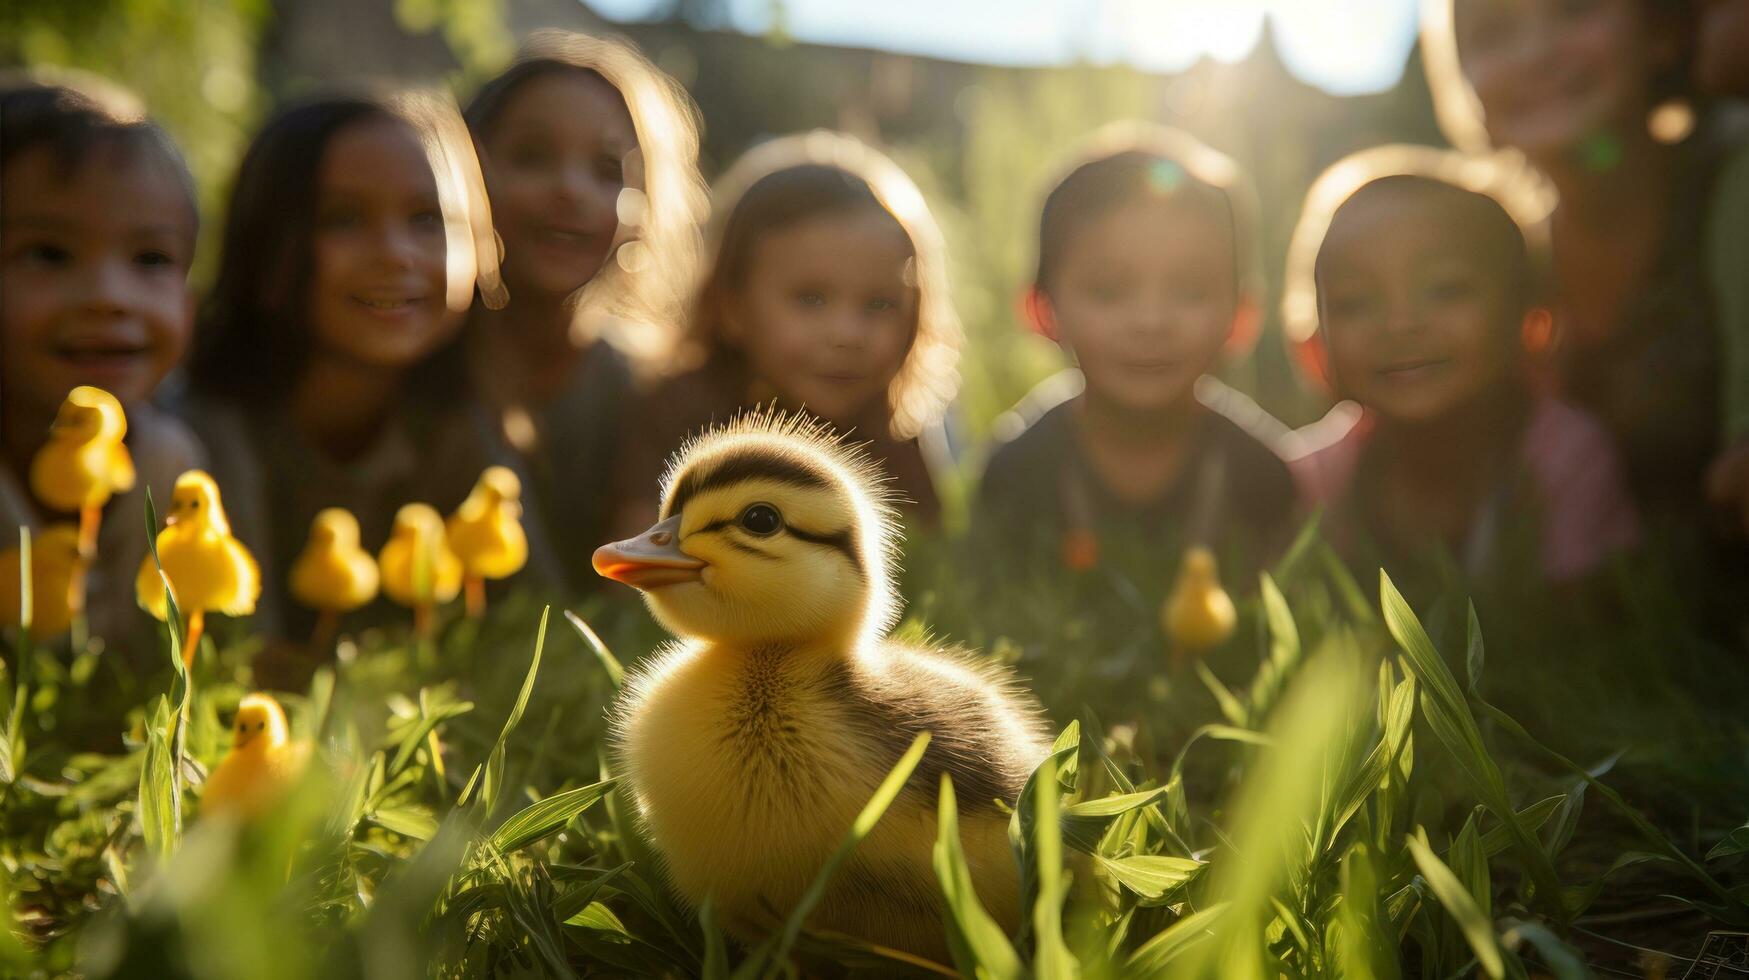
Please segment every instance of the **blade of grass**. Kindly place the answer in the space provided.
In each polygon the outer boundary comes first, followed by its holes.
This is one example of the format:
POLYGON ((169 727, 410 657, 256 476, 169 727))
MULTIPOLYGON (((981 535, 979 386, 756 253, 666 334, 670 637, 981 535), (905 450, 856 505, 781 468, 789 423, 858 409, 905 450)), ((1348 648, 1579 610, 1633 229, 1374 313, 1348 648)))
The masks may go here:
POLYGON ((957 816, 957 803, 949 775, 942 773, 938 809, 938 835, 933 851, 933 862, 943 897, 942 915, 955 962, 963 974, 999 980, 1018 980, 1025 975, 1020 959, 1002 929, 983 907, 976 894, 960 838, 957 816))
POLYGON ((564 615, 574 630, 597 657, 616 692, 623 687, 625 671, 620 662, 585 620, 570 610, 565 610, 564 615))
POLYGON ((1404 840, 1416 866, 1438 900, 1455 922, 1476 956, 1479 967, 1491 980, 1501 980, 1505 972, 1502 954, 1489 919, 1478 906, 1462 882, 1433 852, 1426 842, 1424 829, 1404 840))
POLYGON ((509 853, 535 843, 560 830, 574 817, 599 801, 616 784, 611 779, 553 795, 527 807, 505 820, 492 835, 493 844, 500 852, 509 853))
MULTIPOLYGON (((496 806, 502 787, 508 739, 521 721, 531 695, 541 662, 550 611, 550 606, 543 609, 533 656, 518 696, 488 757, 479 781, 479 795, 476 800, 488 813, 496 806)), ((471 779, 457 805, 466 805, 475 784, 471 779)))

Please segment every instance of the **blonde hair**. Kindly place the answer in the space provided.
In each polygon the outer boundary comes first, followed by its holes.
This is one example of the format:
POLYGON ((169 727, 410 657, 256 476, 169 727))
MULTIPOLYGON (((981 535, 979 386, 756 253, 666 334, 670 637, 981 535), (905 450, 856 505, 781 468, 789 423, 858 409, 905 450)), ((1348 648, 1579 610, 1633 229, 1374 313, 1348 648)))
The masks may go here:
POLYGON ((627 161, 626 182, 615 205, 620 229, 609 263, 578 292, 578 326, 603 333, 642 365, 657 363, 670 355, 687 309, 702 250, 700 226, 706 214, 707 192, 697 167, 699 142, 697 109, 683 88, 624 39, 543 28, 530 34, 513 65, 478 90, 466 112, 468 123, 481 143, 500 113, 526 81, 559 71, 593 73, 618 93, 632 121, 638 147, 627 161))
POLYGON ((1291 344, 1305 344, 1317 334, 1319 323, 1316 265, 1317 257, 1336 211, 1357 191, 1376 180, 1396 176, 1422 177, 1492 198, 1529 236, 1541 227, 1556 203, 1552 188, 1524 164, 1517 154, 1502 153, 1477 155, 1416 145, 1385 145, 1360 151, 1343 158, 1322 172, 1308 190, 1288 248, 1281 309, 1284 338, 1291 344))
POLYGON ((746 152, 725 174, 716 186, 710 236, 713 259, 699 287, 688 334, 693 354, 709 363, 733 354, 725 341, 721 313, 723 299, 757 238, 779 224, 845 202, 843 195, 813 205, 788 192, 797 188, 783 184, 785 175, 826 169, 851 178, 897 223, 909 240, 913 254, 906 273, 919 294, 916 325, 909 352, 888 389, 887 407, 891 437, 910 439, 938 420, 957 390, 962 328, 948 291, 944 239, 919 188, 892 159, 848 135, 819 130, 770 140, 746 152), (754 190, 781 204, 782 215, 752 216, 747 205, 754 190))

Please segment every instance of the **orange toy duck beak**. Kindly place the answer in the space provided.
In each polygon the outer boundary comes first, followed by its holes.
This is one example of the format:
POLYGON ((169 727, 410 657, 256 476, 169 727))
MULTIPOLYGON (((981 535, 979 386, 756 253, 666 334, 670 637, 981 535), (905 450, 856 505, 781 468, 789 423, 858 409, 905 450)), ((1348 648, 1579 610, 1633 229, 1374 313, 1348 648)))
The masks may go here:
POLYGON ((676 515, 658 523, 637 537, 605 545, 595 550, 592 561, 593 567, 602 576, 644 590, 682 583, 700 581, 705 563, 686 554, 678 547, 680 515, 676 515))

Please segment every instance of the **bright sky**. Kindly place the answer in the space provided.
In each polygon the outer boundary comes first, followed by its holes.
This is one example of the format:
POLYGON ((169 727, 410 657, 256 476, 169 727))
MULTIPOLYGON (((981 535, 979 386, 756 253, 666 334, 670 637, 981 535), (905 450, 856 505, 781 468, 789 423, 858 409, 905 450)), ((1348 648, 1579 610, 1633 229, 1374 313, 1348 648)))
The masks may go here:
MULTIPOLYGON (((1273 18, 1282 60, 1297 77, 1339 95, 1388 89, 1400 76, 1416 30, 1416 0, 764 0, 726 0, 734 28, 761 34, 770 22, 772 7, 782 5, 790 35, 804 41, 877 48, 977 62, 1020 65, 1058 64, 1079 58, 1098 62, 1127 61, 1147 70, 1180 70, 1205 53, 1224 61, 1239 60, 1256 45, 1265 15, 1273 18)), ((612 20, 644 20, 666 6, 662 0, 585 0, 588 6, 612 20)))

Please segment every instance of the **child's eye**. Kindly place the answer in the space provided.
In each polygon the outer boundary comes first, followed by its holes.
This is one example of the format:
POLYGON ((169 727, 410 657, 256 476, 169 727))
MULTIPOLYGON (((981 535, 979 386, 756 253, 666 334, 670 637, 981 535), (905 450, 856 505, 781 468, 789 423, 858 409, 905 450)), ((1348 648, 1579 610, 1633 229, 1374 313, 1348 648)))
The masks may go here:
POLYGON ((795 293, 795 299, 798 304, 804 307, 817 308, 825 305, 826 299, 823 293, 815 290, 804 290, 795 293))
POLYGON ((427 229, 441 226, 443 222, 443 216, 440 210, 434 209, 426 209, 417 212, 411 216, 410 222, 413 226, 423 229, 427 229))
POLYGON ((1330 313, 1335 316, 1348 318, 1357 317, 1365 314, 1371 309, 1372 303, 1370 298, 1362 296, 1338 296, 1330 298, 1327 302, 1327 307, 1330 313))
POLYGON ((866 307, 869 312, 877 313, 890 311, 896 309, 899 304, 894 300, 889 298, 882 297, 872 299, 867 303, 866 307))
POLYGON ((176 259, 167 252, 162 250, 146 250, 136 254, 135 261, 139 265, 151 267, 166 267, 175 265, 176 259))
POLYGON ((34 262, 50 265, 59 265, 68 262, 72 259, 71 251, 51 243, 38 243, 27 247, 24 253, 26 258, 34 262))
POLYGON ((1470 284, 1463 280, 1453 279, 1431 283, 1427 288, 1425 294, 1428 299, 1437 302, 1454 302, 1468 298, 1471 292, 1470 284))
POLYGON ((623 162, 618 156, 604 156, 597 159, 595 169, 597 176, 603 180, 618 183, 623 182, 624 176, 623 162))

